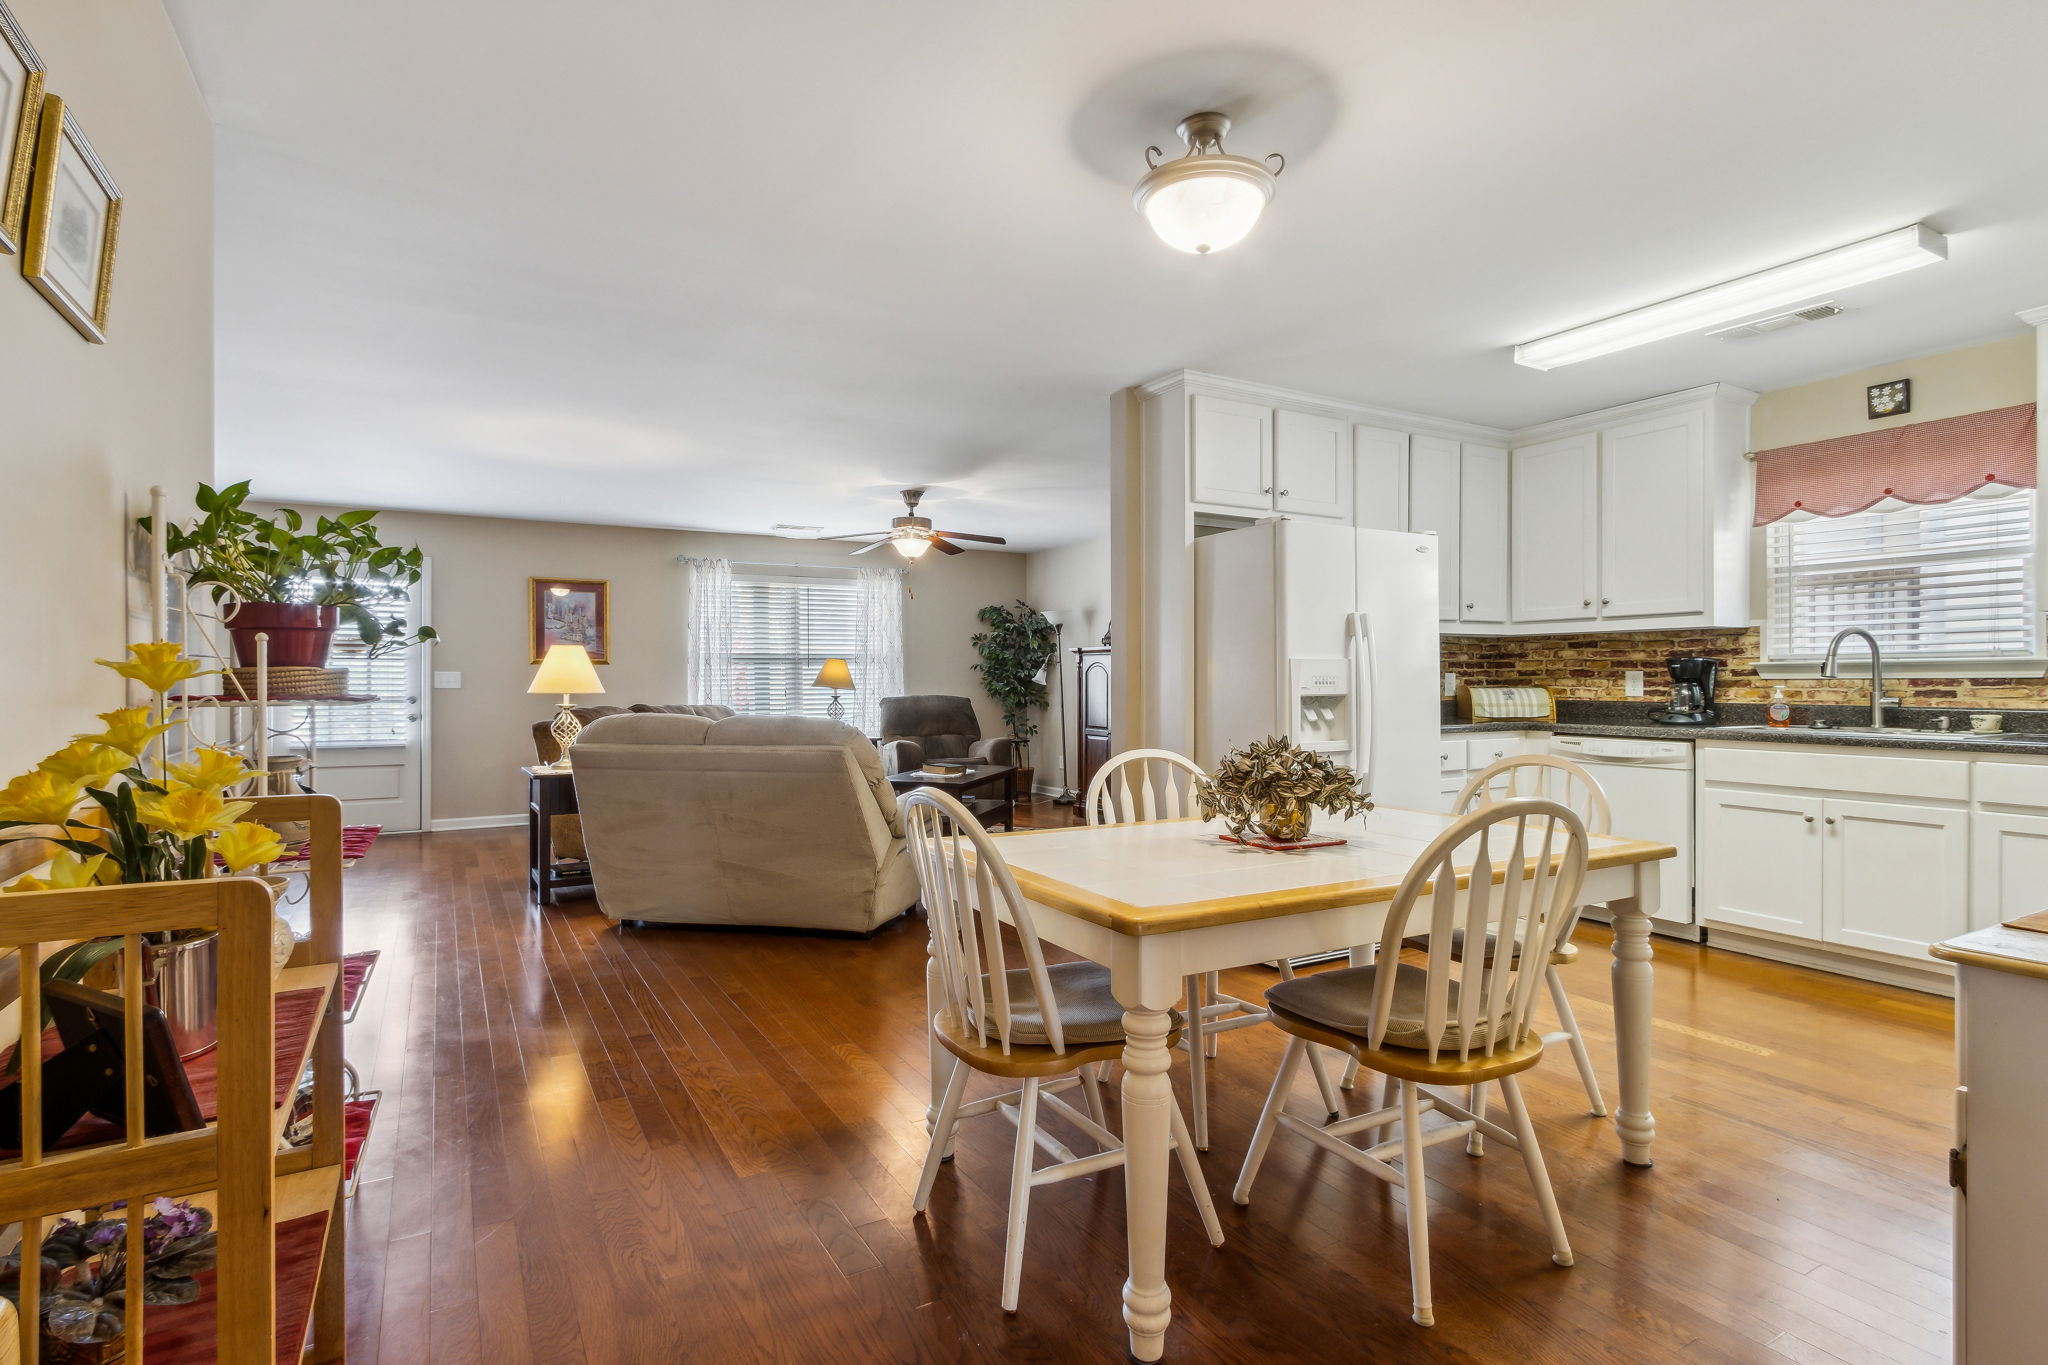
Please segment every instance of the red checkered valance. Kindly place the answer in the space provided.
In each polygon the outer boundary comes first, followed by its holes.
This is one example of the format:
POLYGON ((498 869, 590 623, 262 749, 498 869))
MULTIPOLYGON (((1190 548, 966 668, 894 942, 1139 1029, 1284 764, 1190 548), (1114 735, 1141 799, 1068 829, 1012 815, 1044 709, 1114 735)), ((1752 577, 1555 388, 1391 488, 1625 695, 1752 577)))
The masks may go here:
POLYGON ((2023 489, 2037 487, 2036 404, 2026 404, 1758 452, 1754 525, 1767 525, 1795 512, 1835 517, 1860 512, 1888 497, 1916 505, 1954 501, 1989 482, 2023 489))

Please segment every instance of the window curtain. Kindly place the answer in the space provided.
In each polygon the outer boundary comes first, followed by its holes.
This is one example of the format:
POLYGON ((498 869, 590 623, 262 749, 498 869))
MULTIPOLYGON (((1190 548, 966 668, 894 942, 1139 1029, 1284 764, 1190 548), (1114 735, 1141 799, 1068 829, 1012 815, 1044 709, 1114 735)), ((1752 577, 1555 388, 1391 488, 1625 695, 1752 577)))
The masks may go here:
POLYGON ((687 703, 732 705, 732 562, 721 558, 691 558, 686 561, 689 577, 686 605, 685 637, 686 641, 684 691, 687 703))
POLYGON ((2031 403, 1766 451, 1757 453, 1754 525, 1765 526, 1797 513, 1835 518, 1863 511, 1888 498, 1907 504, 1929 505, 1953 501, 1992 484, 2031 489, 2037 485, 2036 408, 2031 403))
POLYGON ((904 572, 900 569, 861 568, 856 582, 859 590, 857 657, 849 661, 856 685, 849 719, 868 736, 880 735, 880 699, 904 694, 904 572))

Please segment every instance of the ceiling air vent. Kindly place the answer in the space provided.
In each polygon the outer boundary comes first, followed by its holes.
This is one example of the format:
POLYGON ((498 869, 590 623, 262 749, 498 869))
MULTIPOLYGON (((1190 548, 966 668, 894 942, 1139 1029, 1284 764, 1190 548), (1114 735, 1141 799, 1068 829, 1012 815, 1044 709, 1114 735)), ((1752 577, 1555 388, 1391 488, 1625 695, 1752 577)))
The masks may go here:
POLYGON ((1706 335, 1735 340, 1751 339, 1788 328, 1840 315, 1847 310, 1829 301, 1709 331, 1706 335))

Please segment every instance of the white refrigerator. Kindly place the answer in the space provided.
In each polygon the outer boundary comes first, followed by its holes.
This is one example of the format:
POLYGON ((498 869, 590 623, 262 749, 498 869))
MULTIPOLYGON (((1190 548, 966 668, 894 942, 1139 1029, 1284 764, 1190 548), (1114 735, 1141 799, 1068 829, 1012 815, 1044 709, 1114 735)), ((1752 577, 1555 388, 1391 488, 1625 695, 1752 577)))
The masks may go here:
POLYGON ((1346 762, 1365 780, 1376 803, 1430 810, 1439 803, 1440 655, 1438 627, 1439 546, 1435 536, 1369 530, 1299 519, 1275 518, 1244 528, 1202 536, 1196 540, 1196 761, 1212 770, 1230 748, 1277 734, 1346 762))

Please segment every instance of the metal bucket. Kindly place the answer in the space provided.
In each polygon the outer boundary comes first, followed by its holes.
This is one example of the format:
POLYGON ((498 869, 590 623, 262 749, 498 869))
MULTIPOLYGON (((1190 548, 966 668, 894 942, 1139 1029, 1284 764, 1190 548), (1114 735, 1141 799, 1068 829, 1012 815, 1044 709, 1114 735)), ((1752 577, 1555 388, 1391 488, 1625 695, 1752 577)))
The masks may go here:
POLYGON ((214 1049, 218 1040, 219 975, 219 933, 210 931, 201 937, 166 944, 144 943, 145 1002, 163 1011, 171 1037, 181 1059, 188 1060, 214 1049))

